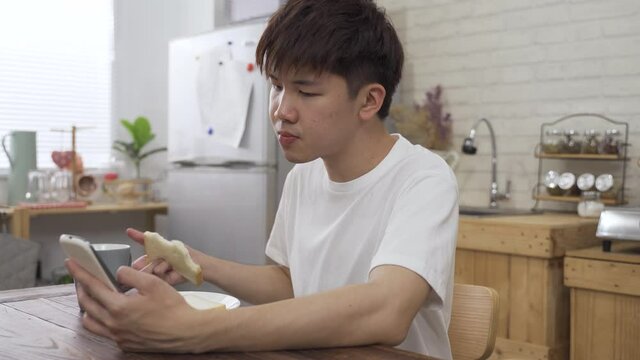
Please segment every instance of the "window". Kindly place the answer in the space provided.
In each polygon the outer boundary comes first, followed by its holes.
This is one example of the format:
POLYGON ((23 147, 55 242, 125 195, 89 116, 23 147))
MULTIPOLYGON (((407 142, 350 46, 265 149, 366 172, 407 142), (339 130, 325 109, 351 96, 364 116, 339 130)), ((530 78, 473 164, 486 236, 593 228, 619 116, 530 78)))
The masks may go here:
MULTIPOLYGON (((72 125, 86 129, 77 131, 77 151, 82 156, 85 167, 99 167, 107 162, 110 154, 111 140, 111 67, 113 56, 113 0, 19 0, 0 2, 0 137, 12 130, 37 130, 38 168, 52 168, 51 152, 55 150, 71 150, 71 134, 51 131, 55 129, 71 130, 72 125)), ((7 168, 9 164, 6 156, 0 150, 0 168, 7 168)))
POLYGON ((231 23, 238 22, 259 18, 267 18, 277 10, 281 2, 280 0, 228 0, 228 10, 229 20, 231 23))

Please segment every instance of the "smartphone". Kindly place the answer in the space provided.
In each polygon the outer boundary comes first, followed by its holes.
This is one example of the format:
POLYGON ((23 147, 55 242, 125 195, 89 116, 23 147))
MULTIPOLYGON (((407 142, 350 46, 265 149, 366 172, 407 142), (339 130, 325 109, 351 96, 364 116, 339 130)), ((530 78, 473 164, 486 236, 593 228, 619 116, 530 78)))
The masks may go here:
POLYGON ((59 241, 61 246, 68 257, 73 259, 86 270, 102 281, 106 285, 114 291, 125 292, 131 289, 118 283, 114 276, 108 269, 102 261, 89 242, 78 236, 67 234, 61 234, 59 241))

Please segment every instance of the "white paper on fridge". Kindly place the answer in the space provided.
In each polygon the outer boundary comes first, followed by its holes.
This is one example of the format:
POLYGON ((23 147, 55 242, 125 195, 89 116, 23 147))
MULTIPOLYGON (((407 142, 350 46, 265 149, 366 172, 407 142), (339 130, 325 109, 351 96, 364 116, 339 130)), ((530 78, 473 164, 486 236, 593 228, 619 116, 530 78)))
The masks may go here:
POLYGON ((198 60, 199 64, 197 86, 197 93, 202 126, 201 135, 209 138, 213 141, 233 147, 238 148, 246 127, 246 121, 253 84, 252 78, 246 67, 246 63, 231 60, 228 48, 220 47, 209 52, 199 55, 198 60))

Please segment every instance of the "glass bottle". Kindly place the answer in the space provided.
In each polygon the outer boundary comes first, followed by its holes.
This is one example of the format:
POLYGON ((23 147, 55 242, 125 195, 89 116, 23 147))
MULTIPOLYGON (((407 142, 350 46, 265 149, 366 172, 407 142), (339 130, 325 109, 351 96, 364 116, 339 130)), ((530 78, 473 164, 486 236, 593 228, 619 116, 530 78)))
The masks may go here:
POLYGON ((545 137, 543 141, 542 148, 542 152, 548 154, 557 154, 563 151, 565 141, 564 141, 562 132, 557 129, 550 129, 545 132, 545 137))
POLYGON ((577 139, 576 138, 578 134, 574 129, 569 129, 564 132, 565 139, 564 150, 565 153, 573 154, 577 154, 581 152, 582 142, 577 139))
POLYGON ((585 139, 582 145, 582 153, 587 154, 597 154, 599 148, 600 142, 598 138, 599 134, 595 129, 589 129, 584 132, 585 139))
POLYGON ((599 154, 619 154, 620 148, 620 140, 617 138, 622 134, 616 129, 610 129, 605 131, 605 136, 599 147, 599 154))

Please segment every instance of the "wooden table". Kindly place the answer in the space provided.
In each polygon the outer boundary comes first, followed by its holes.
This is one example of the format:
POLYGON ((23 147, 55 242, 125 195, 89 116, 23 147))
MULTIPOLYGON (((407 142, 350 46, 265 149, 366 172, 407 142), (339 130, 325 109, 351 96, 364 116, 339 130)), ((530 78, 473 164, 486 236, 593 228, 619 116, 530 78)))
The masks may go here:
POLYGON ((640 358, 640 243, 633 241, 614 241, 610 252, 603 252, 601 246, 567 252, 565 260, 564 283, 571 291, 571 360, 607 359, 618 360, 635 360, 640 358))
POLYGON ((155 227, 155 214, 167 214, 167 204, 163 202, 148 202, 150 203, 130 204, 98 204, 75 208, 58 208, 36 209, 25 207, 13 207, 6 209, 0 211, 11 218, 11 234, 17 238, 30 239, 30 222, 33 217, 42 216, 72 214, 112 213, 141 211, 145 212, 146 220, 145 229, 152 231, 155 227))
POLYGON ((238 359, 300 360, 311 359, 369 359, 374 360, 397 359, 430 359, 429 357, 382 346, 376 346, 294 351, 226 353, 217 354, 183 355, 128 353, 123 352, 110 340, 96 336, 82 327, 73 284, 5 291, 0 292, 0 358, 21 360, 56 359, 134 359, 138 360, 151 359, 221 359, 229 360, 238 359))

